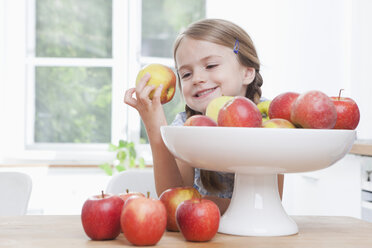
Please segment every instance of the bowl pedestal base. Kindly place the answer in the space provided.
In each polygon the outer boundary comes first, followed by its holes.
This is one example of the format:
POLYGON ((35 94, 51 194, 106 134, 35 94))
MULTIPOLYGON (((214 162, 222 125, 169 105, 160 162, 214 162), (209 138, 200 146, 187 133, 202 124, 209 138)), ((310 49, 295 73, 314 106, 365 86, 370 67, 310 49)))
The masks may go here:
POLYGON ((221 233, 244 236, 281 236, 292 235, 298 233, 298 229, 297 225, 288 215, 285 211, 282 205, 278 190, 277 174, 248 174, 236 173, 235 176, 234 190, 230 205, 222 217, 221 216, 219 231, 221 233))

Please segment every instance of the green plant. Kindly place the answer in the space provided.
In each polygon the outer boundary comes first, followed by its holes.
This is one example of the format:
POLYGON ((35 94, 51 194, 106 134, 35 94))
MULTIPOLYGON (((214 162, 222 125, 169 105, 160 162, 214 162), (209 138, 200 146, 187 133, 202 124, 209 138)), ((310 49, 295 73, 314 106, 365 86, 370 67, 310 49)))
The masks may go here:
POLYGON ((137 157, 137 155, 134 142, 130 142, 122 140, 119 140, 119 145, 109 144, 109 151, 113 152, 117 152, 114 160, 110 163, 108 162, 101 165, 99 167, 104 170, 106 174, 112 176, 114 170, 116 169, 116 171, 120 172, 125 170, 129 168, 134 168, 138 165, 139 168, 143 168, 145 167, 145 163, 144 158, 140 157, 137 157))

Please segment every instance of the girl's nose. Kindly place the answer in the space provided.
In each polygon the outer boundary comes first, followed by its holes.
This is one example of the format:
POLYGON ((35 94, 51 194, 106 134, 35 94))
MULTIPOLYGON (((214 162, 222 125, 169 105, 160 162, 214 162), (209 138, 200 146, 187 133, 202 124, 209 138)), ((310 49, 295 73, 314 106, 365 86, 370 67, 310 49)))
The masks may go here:
POLYGON ((204 70, 203 69, 199 69, 194 71, 193 83, 196 84, 201 83, 205 83, 207 81, 206 78, 206 74, 204 70))

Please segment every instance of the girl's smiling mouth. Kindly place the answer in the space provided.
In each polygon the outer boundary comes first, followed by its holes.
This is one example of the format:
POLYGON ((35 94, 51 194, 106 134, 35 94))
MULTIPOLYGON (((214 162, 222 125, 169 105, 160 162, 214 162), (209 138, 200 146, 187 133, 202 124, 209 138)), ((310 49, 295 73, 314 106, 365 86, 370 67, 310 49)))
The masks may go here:
POLYGON ((205 96, 215 91, 218 87, 218 86, 216 87, 207 89, 199 91, 193 96, 196 97, 197 97, 197 98, 205 96))

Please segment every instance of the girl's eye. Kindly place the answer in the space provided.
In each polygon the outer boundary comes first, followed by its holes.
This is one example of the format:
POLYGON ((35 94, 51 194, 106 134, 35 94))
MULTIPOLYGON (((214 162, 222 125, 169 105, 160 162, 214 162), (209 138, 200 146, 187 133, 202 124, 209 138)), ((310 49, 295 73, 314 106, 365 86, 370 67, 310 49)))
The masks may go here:
POLYGON ((184 79, 190 76, 192 74, 190 73, 183 73, 185 74, 181 75, 181 78, 184 79))
POLYGON ((210 64, 212 65, 207 65, 206 67, 207 69, 211 69, 218 66, 217 64, 210 64))

